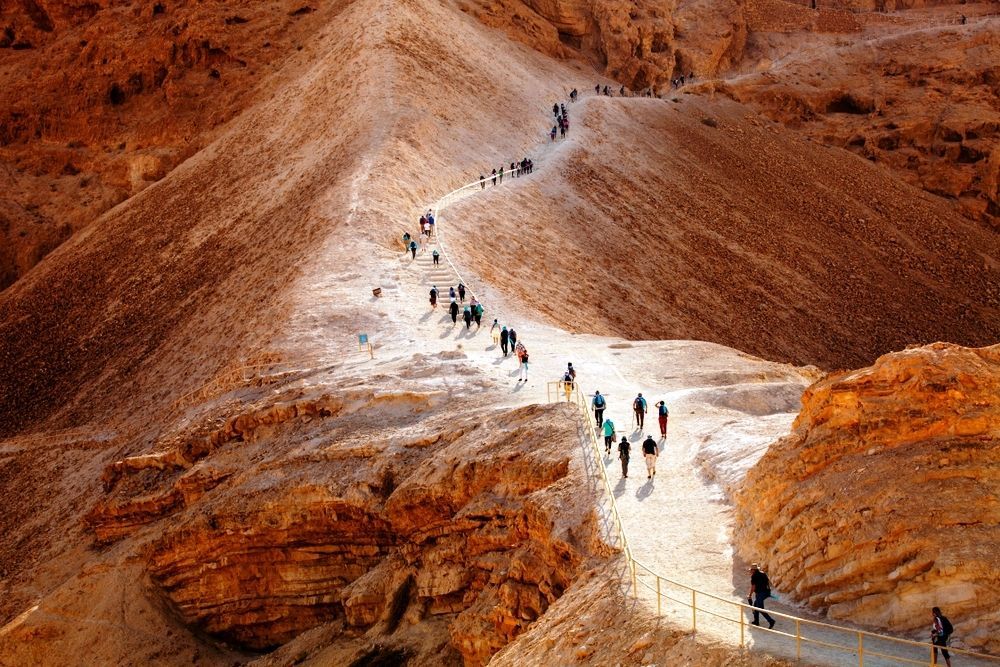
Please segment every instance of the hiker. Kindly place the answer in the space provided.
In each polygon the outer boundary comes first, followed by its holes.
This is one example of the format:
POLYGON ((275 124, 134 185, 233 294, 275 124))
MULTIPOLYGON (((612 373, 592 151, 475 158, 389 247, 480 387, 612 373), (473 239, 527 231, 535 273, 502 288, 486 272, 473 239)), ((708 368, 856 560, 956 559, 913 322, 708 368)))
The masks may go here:
POLYGON ((510 165, 510 172, 512 176, 513 177, 517 177, 519 174, 519 170, 515 162, 511 162, 510 165))
POLYGON ((518 382, 521 382, 523 375, 523 381, 527 382, 527 374, 528 352, 521 342, 519 343, 515 353, 519 361, 519 377, 518 382))
POLYGON ((465 323, 467 330, 471 328, 472 316, 471 309, 467 304, 463 311, 463 319, 465 323))
POLYGON ((942 613, 939 607, 933 607, 931 611, 933 620, 931 635, 931 641, 935 648, 933 650, 933 664, 937 664, 937 647, 942 647, 941 651, 946 663, 947 667, 951 667, 950 656, 949 652, 943 647, 947 646, 954 629, 952 624, 942 613))
POLYGON ((426 217, 422 215, 419 219, 419 227, 423 230, 426 222, 427 222, 426 217))
POLYGON ((519 360, 524 352, 526 352, 526 349, 523 343, 519 341, 513 349, 513 354, 514 352, 516 358, 519 360))
POLYGON ((439 261, 440 255, 439 251, 436 248, 432 253, 433 260, 433 264, 435 265, 439 265, 439 261))
POLYGON ((571 396, 574 384, 573 378, 572 374, 567 370, 562 377, 562 386, 564 390, 566 397, 567 401, 571 400, 571 396))
POLYGON ((517 335, 516 331, 512 328, 508 329, 508 340, 511 351, 515 348, 517 341, 517 335))
POLYGON ((453 324, 453 325, 457 324, 457 318, 459 310, 458 304, 453 297, 450 302, 449 310, 453 324))
POLYGON ((561 138, 565 138, 566 134, 566 125, 562 122, 560 125, 560 134, 561 138))
POLYGON ((647 469, 647 479, 651 479, 655 474, 655 468, 657 456, 659 451, 656 441, 648 434, 646 440, 643 440, 642 447, 647 469))
POLYGON ((655 405, 658 409, 658 417, 661 436, 661 439, 665 439, 667 432, 667 428, 669 412, 665 402, 662 400, 655 405))
POLYGON ((557 128, 558 127, 554 126, 551 128, 550 135, 551 141, 555 141, 557 133, 557 128))
POLYGON ((497 186, 497 172, 495 168, 492 171, 492 182, 493 186, 497 186))
POLYGON ((458 285, 458 289, 459 299, 464 304, 466 292, 466 288, 463 283, 460 282, 458 285))
POLYGON ((405 231, 402 237, 404 245, 404 248, 408 248, 411 237, 409 233, 405 231))
POLYGON ((499 336, 499 342, 503 356, 506 357, 508 353, 509 333, 505 326, 501 328, 499 336))
POLYGON ((682 74, 679 78, 679 84, 682 88, 685 84, 685 78, 682 74))
POLYGON ((625 87, 623 86, 621 86, 620 91, 620 96, 625 97, 625 87))
POLYGON ((415 259, 415 257, 417 250, 417 245, 415 241, 411 240, 409 245, 409 249, 411 253, 413 259, 415 259))
POLYGON ((491 335, 494 345, 499 345, 500 341, 500 326, 497 319, 495 318, 493 323, 491 326, 491 335))
POLYGON ((476 303, 473 308, 473 316, 477 325, 477 331, 481 326, 481 322, 484 311, 484 308, 481 303, 476 303))
POLYGON ((502 184, 502 180, 504 173, 504 168, 502 165, 498 171, 499 183, 502 184))
POLYGON ((481 189, 485 189, 485 188, 487 177, 481 174, 479 178, 480 183, 481 185, 481 189))
POLYGON ((578 92, 575 88, 571 91, 570 96, 571 102, 575 102, 578 96, 578 92))
POLYGON ((607 96, 611 96, 610 90, 608 86, 606 85, 605 84, 603 91, 604 95, 607 96))
POLYGON ((600 84, 596 84, 598 85, 595 85, 595 94, 600 94, 600 84))
POLYGON ((624 435, 621 440, 618 446, 619 458, 621 462, 623 478, 627 478, 627 473, 630 456, 630 444, 624 435))
POLYGON ((558 116, 559 114, 559 107, 558 103, 554 103, 553 106, 553 110, 554 116, 558 116))
POLYGON ((761 571, 757 563, 753 563, 750 569, 751 574, 750 579, 750 588, 748 596, 748 603, 754 608, 752 625, 759 626, 759 615, 763 615, 768 624, 769 629, 773 628, 775 623, 774 619, 764 611, 763 612, 765 599, 771 596, 770 584, 769 579, 765 572, 761 571))
POLYGON ((605 420, 601 426, 604 438, 606 451, 606 455, 610 455, 612 443, 615 437, 615 428, 611 418, 605 420))
POLYGON ((644 417, 647 412, 647 403, 645 398, 643 398, 642 393, 639 393, 633 402, 633 407, 635 418, 637 425, 637 430, 642 430, 644 425, 644 417))
POLYGON ((430 302, 433 309, 437 309, 436 308, 438 293, 436 286, 432 286, 432 288, 430 291, 430 302))
MULTIPOLYGON (((605 397, 601 395, 599 391, 595 391, 595 394, 592 403, 596 423, 598 428, 600 428, 603 421, 603 415, 606 405, 605 397)), ((610 441, 607 446, 610 448, 610 441)))
POLYGON ((449 296, 450 300, 454 301, 456 298, 456 292, 454 286, 450 286, 452 287, 449 287, 449 296))

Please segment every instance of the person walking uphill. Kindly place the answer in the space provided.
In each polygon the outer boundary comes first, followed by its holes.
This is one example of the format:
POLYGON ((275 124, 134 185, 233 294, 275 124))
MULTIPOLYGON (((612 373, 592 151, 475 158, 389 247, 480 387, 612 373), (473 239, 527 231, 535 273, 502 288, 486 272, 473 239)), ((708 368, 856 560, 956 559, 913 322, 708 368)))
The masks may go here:
POLYGON ((439 265, 439 261, 440 255, 439 251, 436 248, 432 253, 433 260, 433 264, 435 265, 439 265))
POLYGON ((667 428, 669 412, 667 407, 664 401, 660 401, 655 405, 658 409, 658 417, 661 439, 665 439, 667 432, 667 428))
POLYGON ((606 455, 610 455, 611 451, 611 447, 615 437, 615 428, 611 419, 605 419, 601 427, 605 442, 606 455))
POLYGON ((932 644, 936 647, 933 650, 933 663, 937 664, 937 647, 942 647, 941 651, 947 666, 951 667, 950 656, 949 652, 944 647, 948 645, 948 641, 954 631, 953 625, 942 613, 939 607, 933 607, 931 611, 933 620, 931 635, 932 644))
POLYGON ((481 303, 476 303, 473 309, 473 317, 477 325, 477 331, 480 326, 481 328, 481 323, 482 317, 484 313, 484 308, 481 303))
POLYGON ((627 474, 630 457, 630 444, 624 435, 621 440, 618 446, 619 458, 621 462, 623 478, 627 478, 627 474))
POLYGON ((513 351, 516 345, 517 341, 517 335, 516 331, 511 327, 508 331, 508 340, 511 352, 513 351))
POLYGON ((471 329, 471 323, 473 319, 470 306, 466 305, 463 311, 463 319, 465 323, 467 329, 471 329))
POLYGON ((457 324, 457 320, 459 309, 458 303, 452 298, 449 308, 449 310, 453 324, 457 324))
POLYGON ((647 403, 645 398, 643 398, 642 393, 639 393, 633 402, 633 408, 635 416, 635 420, 637 425, 637 430, 642 430, 644 425, 644 417, 647 412, 647 403))
POLYGON ((432 288, 430 291, 430 302, 433 309, 436 309, 437 300, 438 296, 438 291, 436 286, 432 286, 432 288))
POLYGON ((603 422, 603 415, 606 405, 605 398, 601 395, 599 391, 595 391, 595 394, 592 403, 597 428, 600 428, 603 422))
POLYGON ((500 341, 501 333, 500 335, 501 328, 498 322, 498 319, 495 318, 491 326, 491 335, 494 345, 499 345, 500 341))
POLYGON ((658 452, 658 447, 656 443, 652 438, 651 435, 647 435, 647 439, 642 442, 642 447, 647 469, 647 479, 651 479, 655 474, 656 470, 655 469, 658 452))
POLYGON ((417 245, 415 241, 411 240, 409 244, 409 250, 411 253, 413 259, 415 259, 415 257, 417 250, 417 245))
POLYGON ((750 588, 748 596, 748 602, 754 608, 752 625, 759 626, 759 615, 763 615, 768 624, 769 629, 774 627, 775 623, 774 619, 764 611, 764 601, 771 596, 770 583, 766 573, 760 570, 758 564, 754 562, 750 569, 750 588))
POLYGON ((458 293, 460 302, 464 303, 465 299, 466 292, 466 288, 464 284, 460 282, 458 285, 458 293))
POLYGON ((501 328, 499 336, 499 342, 502 353, 505 358, 508 354, 509 332, 505 326, 501 328))

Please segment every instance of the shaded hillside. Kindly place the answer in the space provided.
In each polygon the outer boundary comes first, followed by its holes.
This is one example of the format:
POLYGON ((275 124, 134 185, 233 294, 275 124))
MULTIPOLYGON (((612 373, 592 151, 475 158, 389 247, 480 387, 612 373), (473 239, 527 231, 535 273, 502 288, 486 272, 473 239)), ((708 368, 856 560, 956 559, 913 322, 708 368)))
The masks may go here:
POLYGON ((934 198, 894 179, 892 175, 850 154, 804 141, 733 102, 684 96, 677 101, 592 99, 574 108, 576 126, 570 144, 555 155, 540 177, 518 181, 459 205, 448 217, 462 232, 461 256, 468 266, 522 304, 575 331, 613 334, 631 338, 704 339, 772 359, 832 367, 856 364, 907 344, 945 339, 978 346, 1000 338, 1000 279, 996 235, 958 214, 934 198), (481 244, 480 232, 502 222, 519 226, 514 238, 481 244))
POLYGON ((209 142, 212 131, 258 100, 258 87, 293 56, 306 60, 300 51, 317 29, 331 20, 349 2, 311 3, 301 0, 280 0, 270 3, 177 0, 153 2, 99 0, 95 2, 15 0, 0 4, 0 290, 12 283, 73 233, 91 223, 100 214, 159 179, 209 142))

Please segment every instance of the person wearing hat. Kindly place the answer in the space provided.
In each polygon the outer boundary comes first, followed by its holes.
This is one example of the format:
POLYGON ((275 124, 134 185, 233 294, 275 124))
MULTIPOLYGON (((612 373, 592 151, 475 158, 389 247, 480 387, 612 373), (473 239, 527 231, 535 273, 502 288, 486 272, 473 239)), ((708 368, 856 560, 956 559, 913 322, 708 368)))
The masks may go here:
POLYGON ((643 441, 642 448, 647 468, 647 479, 651 479, 655 474, 655 468, 658 451, 658 446, 655 440, 652 439, 651 434, 648 434, 646 440, 643 441))
POLYGON ((768 576, 759 567, 758 563, 753 563, 749 569, 751 574, 750 579, 750 588, 748 596, 748 604, 754 607, 753 614, 753 625, 759 626, 759 616, 763 615, 768 624, 769 629, 773 628, 775 624, 775 620, 763 610, 765 599, 771 596, 770 584, 768 576))
POLYGON ((618 446, 619 456, 620 462, 621 460, 623 478, 627 478, 627 473, 630 456, 630 444, 624 435, 621 440, 618 446))

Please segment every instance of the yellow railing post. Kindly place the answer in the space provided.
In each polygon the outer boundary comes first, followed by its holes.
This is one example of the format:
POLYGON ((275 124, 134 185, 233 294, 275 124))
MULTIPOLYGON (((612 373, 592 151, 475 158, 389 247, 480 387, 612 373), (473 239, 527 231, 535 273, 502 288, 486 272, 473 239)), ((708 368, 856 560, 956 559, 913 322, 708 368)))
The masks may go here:
POLYGON ((740 647, 743 648, 745 643, 745 619, 743 613, 742 605, 738 605, 737 608, 739 616, 740 642, 740 647))
POLYGON ((863 637, 863 633, 857 632, 858 642, 858 661, 859 667, 863 667, 864 663, 864 656, 863 637))
POLYGON ((691 604, 692 608, 692 631, 694 634, 697 630, 696 621, 696 590, 692 588, 692 600, 691 604))
POLYGON ((631 560, 630 563, 632 578, 632 585, 634 598, 638 598, 637 585, 636 564, 634 560, 631 560))
POLYGON ((656 575, 656 583, 657 605, 657 612, 658 616, 662 616, 661 597, 661 586, 660 579, 659 575, 656 575))
POLYGON ((801 643, 800 620, 798 619, 795 620, 796 634, 796 657, 798 661, 801 657, 801 643))

